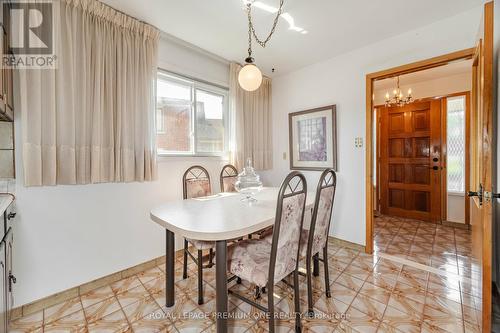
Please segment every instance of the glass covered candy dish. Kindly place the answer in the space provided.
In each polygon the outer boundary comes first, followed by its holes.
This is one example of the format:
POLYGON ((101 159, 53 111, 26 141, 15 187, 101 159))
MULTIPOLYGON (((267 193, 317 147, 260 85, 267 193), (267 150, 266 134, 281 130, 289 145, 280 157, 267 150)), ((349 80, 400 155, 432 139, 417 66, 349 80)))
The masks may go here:
POLYGON ((256 173, 252 165, 252 159, 248 158, 245 166, 242 172, 238 175, 237 180, 235 184, 235 188, 238 192, 243 194, 245 196, 241 201, 248 202, 256 202, 257 200, 253 196, 262 190, 263 186, 262 182, 260 180, 260 176, 256 174, 256 173))

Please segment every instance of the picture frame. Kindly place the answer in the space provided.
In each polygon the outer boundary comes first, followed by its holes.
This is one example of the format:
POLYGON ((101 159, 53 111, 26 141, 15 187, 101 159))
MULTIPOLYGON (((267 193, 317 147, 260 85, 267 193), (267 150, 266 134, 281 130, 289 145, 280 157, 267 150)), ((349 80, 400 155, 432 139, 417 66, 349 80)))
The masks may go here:
POLYGON ((336 105, 331 105, 292 113, 289 114, 289 144, 290 166, 290 170, 300 170, 321 171, 331 167, 337 172, 337 136, 336 105))

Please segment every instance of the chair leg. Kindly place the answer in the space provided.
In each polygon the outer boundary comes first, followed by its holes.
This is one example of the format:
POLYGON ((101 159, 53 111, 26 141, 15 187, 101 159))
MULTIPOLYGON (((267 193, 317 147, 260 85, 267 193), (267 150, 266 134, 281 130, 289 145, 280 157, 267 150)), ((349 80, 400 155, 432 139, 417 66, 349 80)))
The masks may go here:
POLYGON ((307 314, 311 319, 314 315, 313 305, 312 294, 312 287, 311 266, 311 258, 309 255, 306 259, 306 275, 307 283, 308 309, 307 314))
POLYGON ((325 282, 325 286, 326 294, 327 298, 331 298, 330 285, 329 275, 328 262, 328 254, 327 247, 326 245, 323 249, 323 260, 324 266, 325 282))
POLYGON ((274 333, 275 331, 275 321, 274 302, 273 292, 274 290, 274 286, 272 283, 268 283, 268 291, 270 296, 268 296, 268 301, 269 321, 269 331, 270 333, 274 333))
POLYGON ((183 279, 185 279, 188 277, 187 274, 187 259, 188 253, 187 255, 188 247, 188 242, 185 238, 184 241, 184 245, 183 262, 183 279))
POLYGON ((209 253, 209 267, 213 267, 213 263, 214 253, 212 248, 210 248, 209 253))
POLYGON ((256 301, 257 300, 261 298, 261 288, 257 286, 255 288, 255 293, 254 297, 256 301))
POLYGON ((202 275, 203 271, 203 254, 202 250, 198 250, 198 264, 197 262, 198 270, 198 304, 201 305, 204 303, 203 296, 203 279, 202 275))
POLYGON ((299 281, 298 270, 294 270, 294 293, 295 313, 295 332, 300 333, 302 328, 301 323, 300 298, 299 300, 300 295, 299 294, 299 281))
POLYGON ((315 277, 319 276, 319 253, 316 253, 313 257, 313 274, 315 277))

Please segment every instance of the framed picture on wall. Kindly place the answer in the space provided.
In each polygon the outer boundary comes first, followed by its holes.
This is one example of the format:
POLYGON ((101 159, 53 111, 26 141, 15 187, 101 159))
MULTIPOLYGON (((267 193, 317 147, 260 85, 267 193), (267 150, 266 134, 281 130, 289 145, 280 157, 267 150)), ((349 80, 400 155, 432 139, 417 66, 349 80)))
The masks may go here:
POLYGON ((327 168, 332 168, 337 171, 337 166, 336 105, 329 106, 302 111, 289 114, 289 124, 290 166, 291 170, 323 170, 327 168))

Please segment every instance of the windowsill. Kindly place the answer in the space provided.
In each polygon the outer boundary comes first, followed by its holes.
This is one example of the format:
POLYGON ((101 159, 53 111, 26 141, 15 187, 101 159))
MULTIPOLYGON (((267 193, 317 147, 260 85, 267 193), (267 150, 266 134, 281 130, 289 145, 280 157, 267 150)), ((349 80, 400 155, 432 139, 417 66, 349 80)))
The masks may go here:
POLYGON ((179 161, 198 161, 201 159, 217 161, 229 161, 229 157, 227 154, 221 155, 192 155, 172 154, 158 154, 157 157, 158 162, 179 161))

